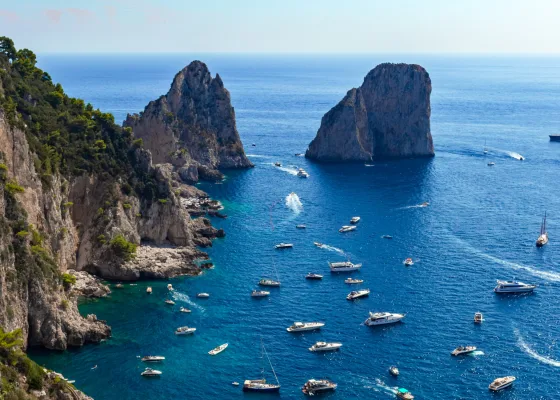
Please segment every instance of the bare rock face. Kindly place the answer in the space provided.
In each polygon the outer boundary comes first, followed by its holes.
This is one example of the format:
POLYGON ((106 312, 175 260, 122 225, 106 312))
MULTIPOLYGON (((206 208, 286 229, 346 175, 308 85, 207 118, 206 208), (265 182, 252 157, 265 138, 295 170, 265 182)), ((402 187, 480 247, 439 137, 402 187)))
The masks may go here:
POLYGON ((434 155, 433 143, 430 128, 430 120, 431 110, 430 106, 431 82, 429 75, 423 67, 413 64, 395 64, 385 63, 377 66, 367 74, 362 85, 349 91, 342 101, 324 115, 316 137, 310 144, 305 157, 319 161, 342 162, 370 161, 374 159, 393 158, 430 157, 434 155))
POLYGON ((143 146, 151 152, 154 164, 168 163, 174 166, 185 183, 193 183, 200 179, 219 180, 224 177, 217 169, 246 168, 253 166, 246 156, 236 126, 234 109, 231 105, 230 95, 218 74, 213 79, 205 63, 194 61, 175 76, 169 92, 155 101, 150 102, 142 113, 127 116, 123 126, 132 127, 135 137, 143 139, 143 146))

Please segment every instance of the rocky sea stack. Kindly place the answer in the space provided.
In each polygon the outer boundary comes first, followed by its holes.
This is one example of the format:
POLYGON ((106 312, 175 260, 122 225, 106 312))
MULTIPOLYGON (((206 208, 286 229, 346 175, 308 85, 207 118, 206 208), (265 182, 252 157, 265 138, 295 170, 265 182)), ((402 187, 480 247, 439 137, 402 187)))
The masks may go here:
POLYGON ((127 116, 124 125, 132 128, 136 138, 142 139, 144 147, 152 153, 153 163, 168 163, 173 165, 175 170, 185 183, 194 183, 200 179, 217 180, 223 177, 217 169, 246 168, 253 166, 246 156, 236 127, 235 112, 231 104, 230 95, 218 74, 213 79, 205 63, 198 61, 193 61, 176 75, 167 94, 148 104, 142 113, 127 116))
POLYGON ((324 115, 316 137, 310 144, 306 154, 306 158, 328 162, 349 162, 370 161, 374 159, 394 158, 427 157, 435 156, 430 128, 430 107, 431 81, 428 73, 423 67, 413 64, 399 64, 385 63, 379 65, 369 72, 360 87, 351 89, 341 102, 324 115))

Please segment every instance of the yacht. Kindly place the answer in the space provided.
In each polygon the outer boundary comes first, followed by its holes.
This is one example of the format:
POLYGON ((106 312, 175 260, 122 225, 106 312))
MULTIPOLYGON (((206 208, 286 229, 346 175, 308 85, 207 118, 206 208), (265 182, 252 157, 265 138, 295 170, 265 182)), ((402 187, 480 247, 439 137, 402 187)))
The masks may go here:
POLYGON ((176 329, 175 334, 178 335, 186 335, 194 333, 196 330, 196 328, 191 328, 187 326, 183 326, 176 329))
POLYGON ((413 258, 408 258, 403 262, 405 266, 410 266, 414 265, 414 263, 412 259, 413 258))
POLYGON ((306 279, 311 280, 321 280, 323 279, 323 275, 313 273, 309 273, 306 275, 306 279))
POLYGON ((266 291, 254 290, 251 292, 251 296, 254 297, 265 297, 270 295, 270 292, 266 291))
POLYGON ((152 287, 147 287, 146 292, 148 294, 152 294, 152 287))
POLYGON ((299 167, 297 174, 298 177, 307 178, 309 177, 309 175, 304 169, 300 168, 299 167))
POLYGON ((318 380, 314 379, 311 379, 306 382, 302 388, 302 392, 307 395, 311 396, 322 393, 336 390, 337 384, 329 380, 325 379, 318 380))
POLYGON ((400 372, 396 366, 391 366, 389 369, 390 374, 396 377, 397 376, 399 376, 400 372))
POLYGON ((505 281, 497 280, 497 285, 494 289, 494 293, 522 293, 533 292, 537 285, 527 284, 522 282, 514 281, 505 281))
POLYGON ((352 231, 356 229, 358 227, 354 226, 344 225, 339 230, 340 233, 344 233, 352 231))
POLYGON ((160 362, 165 360, 165 357, 163 356, 145 356, 141 358, 142 363, 143 362, 160 362))
POLYGON ((320 248, 323 247, 323 244, 319 242, 314 242, 314 245, 320 248))
POLYGON ((289 332, 295 332, 310 331, 317 330, 324 326, 325 324, 321 322, 304 322, 306 323, 298 322, 293 322, 295 323, 291 326, 287 328, 288 333, 289 332))
POLYGON ((382 312, 374 313, 370 312, 368 319, 366 319, 364 323, 368 326, 375 326, 380 325, 391 324, 399 322, 405 317, 405 314, 382 312))
POLYGON ((198 293, 197 296, 197 298, 208 298, 211 296, 207 293, 203 292, 202 293, 198 293))
POLYGON ((172 300, 168 299, 164 301, 166 302, 165 303, 169 305, 175 305, 175 302, 172 300))
POLYGON ((546 212, 545 215, 543 219, 541 224, 540 235, 536 241, 536 246, 538 247, 542 247, 548 243, 548 235, 546 225, 546 212))
POLYGON ((494 166, 496 164, 494 162, 490 162, 486 165, 490 166, 494 166))
POLYGON ((360 284, 364 282, 364 281, 360 279, 356 279, 348 278, 344 281, 347 284, 360 284))
POLYGON ((474 323, 478 323, 479 324, 483 322, 483 314, 480 312, 476 312, 474 316, 474 323))
POLYGON ((354 291, 350 292, 347 296, 346 299, 349 300, 353 300, 358 299, 362 297, 366 297, 369 296, 370 292, 370 290, 368 289, 361 289, 363 290, 354 291))
POLYGON ((184 307, 180 307, 180 312, 185 313, 191 313, 191 310, 184 307))
POLYGON ((146 368, 141 374, 141 376, 150 377, 157 377, 161 375, 162 373, 161 371, 152 369, 150 368, 146 368))
POLYGON ((398 399, 405 400, 413 400, 414 398, 414 397, 407 389, 403 388, 399 388, 397 391, 396 396, 398 399))
POLYGON ((512 385, 513 383, 516 379, 516 377, 512 376, 505 376, 507 377, 503 377, 495 379, 489 386, 489 390, 495 391, 496 392, 504 389, 512 385))
POLYGON ((220 345, 213 349, 208 352, 209 355, 216 355, 220 353, 225 350, 228 346, 228 343, 227 343, 220 345))
POLYGON ((297 227, 295 228, 300 229, 306 229, 306 225, 304 224, 299 224, 295 226, 297 227))
POLYGON ((282 243, 275 245, 275 249, 279 249, 292 248, 293 246, 293 244, 287 243, 282 243))
POLYGON ((333 272, 349 272, 359 270, 362 266, 362 264, 354 264, 349 261, 344 261, 346 262, 329 262, 330 271, 333 272))
POLYGON ((266 393, 279 392, 280 388, 280 384, 274 370, 263 343, 261 341, 262 353, 261 359, 263 363, 264 363, 264 355, 266 357, 276 380, 276 384, 268 383, 264 377, 264 364, 263 364, 261 365, 262 377, 261 379, 253 380, 245 380, 243 386, 243 392, 259 392, 266 393))
POLYGON ((283 165, 279 162, 275 162, 274 164, 276 167, 280 167, 283 165))
POLYGON ((477 347, 475 346, 459 346, 451 352, 451 355, 456 356, 468 354, 473 352, 477 350, 477 347))
POLYGON ((174 290, 172 284, 168 284, 167 287, 167 288, 169 291, 173 291, 174 290))
POLYGON ((315 344, 309 348, 310 351, 315 352, 320 352, 337 351, 342 345, 341 343, 331 342, 316 342, 316 344, 315 344))
POLYGON ((262 286, 278 287, 281 285, 280 281, 276 281, 271 279, 264 279, 264 278, 259 281, 259 285, 262 286))
POLYGON ((359 222, 361 218, 358 216, 354 217, 352 217, 350 221, 351 224, 357 224, 359 222))

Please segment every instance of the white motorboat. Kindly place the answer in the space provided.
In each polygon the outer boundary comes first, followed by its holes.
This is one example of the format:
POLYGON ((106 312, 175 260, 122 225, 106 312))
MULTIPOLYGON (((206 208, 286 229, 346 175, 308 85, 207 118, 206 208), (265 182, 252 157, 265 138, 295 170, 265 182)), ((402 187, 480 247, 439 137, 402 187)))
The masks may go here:
POLYGON ((254 297, 265 297, 270 295, 270 292, 266 291, 254 290, 251 292, 251 296, 254 297))
POLYGON ((165 301, 166 304, 171 305, 175 305, 175 302, 173 300, 167 299, 165 301))
POLYGON ((533 292, 537 285, 527 284, 522 282, 514 281, 505 281, 497 280, 497 285, 494 289, 494 293, 524 293, 533 292))
POLYGON ((192 328, 187 326, 183 326, 176 329, 175 334, 178 335, 186 335, 193 334, 196 330, 196 328, 192 328))
POLYGON ((486 165, 490 166, 494 166, 496 164, 494 162, 490 162, 486 165))
POLYGON ((365 320, 365 325, 370 326, 375 326, 380 325, 391 324, 399 322, 405 317, 405 314, 382 312, 374 313, 370 312, 368 319, 365 320))
POLYGON ((361 217, 357 216, 353 217, 352 217, 350 221, 351 224, 357 224, 361 219, 361 217))
POLYGON ((512 376, 505 376, 507 377, 503 377, 495 379, 489 386, 489 390, 495 391, 496 392, 504 389, 512 385, 516 379, 516 377, 512 376))
POLYGON ((227 343, 220 345, 213 349, 208 352, 209 355, 216 355, 222 352, 227 348, 229 344, 227 343))
POLYGON ((319 242, 314 242, 314 245, 320 248, 323 247, 323 244, 319 242))
POLYGON ((289 332, 297 332, 310 331, 317 330, 324 326, 325 324, 321 322, 294 322, 294 324, 286 329, 289 332))
POLYGON ((313 273, 309 273, 306 275, 306 279, 311 280, 321 280, 323 279, 323 275, 313 273))
POLYGON ((329 380, 325 379, 315 380, 317 379, 311 379, 306 382, 302 388, 302 392, 307 395, 312 396, 322 393, 329 392, 336 390, 337 384, 329 380))
POLYGON ((150 368, 146 368, 141 374, 141 376, 148 377, 159 377, 162 373, 161 371, 150 368))
POLYGON ((451 352, 451 355, 456 356, 465 355, 473 352, 477 350, 477 347, 475 346, 459 346, 451 352))
POLYGON ((548 243, 548 235, 546 225, 546 212, 545 215, 541 224, 540 235, 536 241, 536 246, 538 247, 542 247, 548 243))
POLYGON ((233 383, 232 381, 232 385, 235 386, 239 386, 240 385, 239 382, 234 381, 233 383))
POLYGON ((393 366, 389 367, 389 370, 390 374, 396 377, 397 376, 399 376, 400 372, 398 368, 396 366, 393 366))
POLYGON ((333 272, 349 272, 359 270, 362 266, 362 264, 354 264, 349 261, 344 261, 346 262, 329 262, 330 271, 333 272))
POLYGON ((173 291, 174 289, 172 285, 173 284, 169 284, 168 283, 167 288, 169 291, 173 291))
POLYGON ((120 289, 124 287, 122 283, 119 283, 115 285, 115 287, 120 289))
POLYGON ((274 287, 278 287, 281 285, 280 281, 276 281, 271 279, 264 279, 264 278, 259 281, 259 285, 264 286, 274 287))
POLYGON ((383 234, 382 238, 387 239, 392 239, 394 238, 390 235, 386 235, 388 234, 384 235, 383 234))
POLYGON ((339 230, 340 233, 344 233, 352 231, 358 228, 356 226, 348 225, 343 225, 339 230))
POLYGON ((370 292, 370 290, 368 289, 363 289, 361 290, 353 291, 348 294, 346 298, 348 300, 355 300, 360 298, 369 296, 370 292))
POLYGON ((347 278, 344 282, 347 284, 360 284, 364 282, 364 280, 358 279, 347 278))
POLYGON ((292 248, 293 246, 293 244, 289 243, 281 243, 274 246, 275 249, 281 249, 292 248))
POLYGON ((480 312, 476 312, 474 316, 474 323, 478 323, 479 324, 483 322, 483 314, 480 312))
POLYGON ((184 307, 180 307, 180 312, 185 313, 189 313, 193 312, 191 310, 184 307))
POLYGON ((197 296, 197 298, 208 298, 211 296, 207 293, 203 292, 202 293, 198 293, 197 296))
POLYGON ((283 165, 279 162, 275 162, 274 164, 276 167, 280 167, 283 165))
POLYGON ((152 294, 152 287, 147 287, 146 292, 148 294, 152 294))
POLYGON ((298 177, 307 178, 309 177, 309 175, 304 169, 300 168, 299 167, 297 174, 298 177))
POLYGON ((309 348, 309 351, 314 352, 323 352, 336 351, 342 347, 342 343, 330 342, 316 342, 316 344, 315 344, 309 348))
POLYGON ((165 357, 163 356, 145 356, 141 358, 142 363, 143 362, 160 362, 165 360, 165 357))
POLYGON ((299 224, 295 226, 297 227, 295 228, 300 229, 306 229, 306 225, 304 224, 299 224))
POLYGON ((396 396, 398 399, 405 400, 413 400, 414 398, 414 397, 411 392, 404 388, 399 388, 397 391, 396 396))
POLYGON ((408 258, 403 262, 405 266, 410 266, 414 265, 414 263, 412 259, 413 258, 408 258))

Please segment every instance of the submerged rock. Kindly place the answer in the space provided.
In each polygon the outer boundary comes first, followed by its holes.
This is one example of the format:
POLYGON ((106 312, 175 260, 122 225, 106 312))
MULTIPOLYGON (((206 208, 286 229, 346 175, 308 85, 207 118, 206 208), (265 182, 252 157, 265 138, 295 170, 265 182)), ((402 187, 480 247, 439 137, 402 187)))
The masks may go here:
POLYGON ((344 99, 323 116, 320 127, 315 138, 310 144, 305 157, 318 161, 348 162, 387 158, 428 157, 435 155, 430 128, 430 96, 432 87, 429 75, 423 67, 413 64, 397 64, 385 63, 377 66, 367 74, 362 85, 349 91, 344 99))

